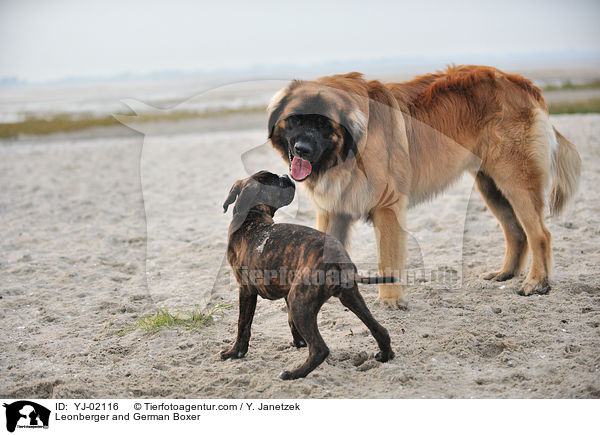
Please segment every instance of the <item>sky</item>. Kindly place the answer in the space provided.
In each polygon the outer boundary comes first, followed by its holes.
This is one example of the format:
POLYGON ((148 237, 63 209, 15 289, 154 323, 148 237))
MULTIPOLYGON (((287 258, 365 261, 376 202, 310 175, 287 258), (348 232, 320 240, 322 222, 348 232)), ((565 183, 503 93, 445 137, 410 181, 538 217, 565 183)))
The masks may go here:
POLYGON ((55 80, 67 77, 107 77, 124 73, 145 74, 160 71, 184 71, 246 70, 251 68, 290 65, 306 66, 335 61, 416 58, 430 59, 489 55, 506 56, 563 52, 600 53, 600 0, 529 1, 525 0, 487 1, 379 1, 375 0, 267 2, 202 1, 48 0, 0 0, 0 77, 14 77, 33 82, 55 80))

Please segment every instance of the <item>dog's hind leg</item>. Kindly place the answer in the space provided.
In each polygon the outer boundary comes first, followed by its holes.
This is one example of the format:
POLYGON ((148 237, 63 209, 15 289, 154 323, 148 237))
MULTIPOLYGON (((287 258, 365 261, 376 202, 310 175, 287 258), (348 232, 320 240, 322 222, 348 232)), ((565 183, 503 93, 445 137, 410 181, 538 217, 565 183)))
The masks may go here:
POLYGON ((305 362, 299 367, 290 371, 286 370, 282 371, 279 377, 284 380, 288 380, 300 378, 306 376, 323 362, 329 354, 329 350, 322 337, 318 329, 317 322, 317 315, 319 310, 324 302, 324 300, 316 300, 308 296, 315 294, 308 289, 304 288, 302 284, 297 284, 289 293, 287 299, 293 323, 298 333, 302 336, 308 347, 309 355, 305 362))
POLYGON ((526 174, 503 174, 494 176, 494 181, 510 203, 527 237, 528 246, 532 256, 530 269, 518 293, 525 296, 535 293, 544 294, 550 290, 549 277, 551 266, 551 236, 544 224, 543 217, 544 205, 542 177, 538 175, 540 171, 535 168, 534 164, 530 164, 530 172, 526 174))
POLYGON ((379 345, 380 351, 376 356, 377 361, 386 362, 394 357, 394 353, 391 348, 391 344, 390 337, 386 329, 377 322, 370 312, 356 286, 343 290, 339 298, 342 304, 351 310, 369 329, 379 345))
POLYGON ((306 343, 295 327, 292 317, 287 297, 285 299, 287 307, 288 313, 288 321, 292 335, 293 339, 293 346, 297 347, 298 348, 306 347, 307 345, 306 343))
POLYGON ((480 171, 475 174, 475 180, 477 188, 489 209, 499 221, 502 227, 504 233, 506 248, 504 261, 502 266, 499 271, 491 272, 484 275, 483 278, 488 280, 503 281, 510 279, 519 274, 527 254, 527 237, 515 214, 514 210, 509 202, 497 187, 492 178, 480 171))
POLYGON ((239 293, 239 311, 238 328, 236 340, 230 349, 223 351, 220 355, 222 359, 226 359, 231 358, 235 359, 244 357, 248 350, 248 346, 251 333, 251 326, 257 302, 257 294, 245 286, 240 286, 239 293))
POLYGON ((528 190, 523 189, 510 196, 516 214, 521 222, 527 237, 529 248, 532 254, 532 259, 530 269, 523 284, 517 292, 525 297, 534 293, 545 294, 550 290, 549 277, 551 266, 551 235, 544 225, 541 192, 534 193, 528 190))

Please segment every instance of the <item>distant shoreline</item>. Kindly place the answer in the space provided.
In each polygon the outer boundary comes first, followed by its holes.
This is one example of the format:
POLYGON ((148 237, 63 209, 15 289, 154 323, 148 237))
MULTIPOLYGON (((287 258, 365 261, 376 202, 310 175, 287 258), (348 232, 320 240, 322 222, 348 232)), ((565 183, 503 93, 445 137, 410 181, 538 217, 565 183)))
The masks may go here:
POLYGON ((223 118, 233 115, 250 115, 266 112, 266 106, 252 106, 252 107, 213 109, 202 111, 178 110, 147 114, 141 114, 133 116, 126 114, 95 116, 90 114, 85 116, 63 113, 45 117, 29 116, 25 120, 12 123, 0 123, 0 139, 14 139, 23 136, 42 136, 57 133, 66 133, 95 128, 111 127, 125 125, 117 118, 131 116, 133 125, 139 125, 160 122, 174 122, 186 120, 223 118))
MULTIPOLYGON (((27 117, 21 121, 9 123, 0 123, 0 139, 19 139, 23 137, 42 136, 59 133, 70 133, 85 130, 119 126, 124 124, 117 118, 130 116, 130 114, 102 115, 85 114, 60 113, 45 117, 33 115, 27 117)), ((600 113, 600 79, 588 83, 576 84, 568 82, 561 86, 549 86, 544 88, 544 96, 548 105, 550 114, 600 113)), ((163 123, 200 120, 214 120, 235 115, 240 117, 250 115, 266 113, 266 106, 261 105, 236 108, 229 108, 209 109, 201 111, 187 110, 162 111, 157 113, 142 113, 133 117, 130 125, 145 125, 159 122, 163 123)))

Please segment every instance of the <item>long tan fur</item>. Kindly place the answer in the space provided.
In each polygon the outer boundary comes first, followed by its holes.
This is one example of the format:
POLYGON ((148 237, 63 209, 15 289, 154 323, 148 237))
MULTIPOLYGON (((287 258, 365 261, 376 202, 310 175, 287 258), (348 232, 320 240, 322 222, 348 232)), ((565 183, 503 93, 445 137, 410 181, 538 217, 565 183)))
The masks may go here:
POLYGON ((551 166, 552 176, 552 183, 550 195, 550 210, 553 215, 557 215, 561 213, 568 199, 573 196, 577 188, 581 166, 581 159, 574 145, 570 142, 555 129, 554 132, 558 143, 558 147, 553 157, 551 166))
MULTIPOLYGON (((500 270, 487 274, 485 278, 499 280, 509 279, 519 273, 528 248, 533 255, 530 270, 519 291, 525 295, 548 292, 551 259, 550 236, 543 222, 544 209, 548 203, 552 213, 558 213, 575 191, 580 170, 580 159, 575 147, 550 124, 547 108, 539 88, 521 76, 504 73, 494 68, 477 66, 453 66, 442 72, 424 75, 403 83, 383 83, 375 80, 367 81, 358 73, 324 77, 311 82, 295 81, 276 95, 269 106, 269 133, 272 143, 287 160, 285 146, 278 138, 278 128, 282 128, 288 115, 301 111, 304 103, 317 97, 327 101, 318 111, 349 130, 357 143, 356 156, 352 159, 333 166, 318 177, 310 177, 304 183, 316 208, 318 228, 331 233, 347 244, 350 224, 360 218, 372 219, 375 229, 381 274, 399 276, 404 268, 406 238, 404 232, 404 215, 406 207, 417 204, 441 192, 467 170, 471 173, 487 205, 502 225, 506 242, 505 260, 500 270)), ((380 286, 380 300, 402 306, 402 286, 393 284, 380 286)))

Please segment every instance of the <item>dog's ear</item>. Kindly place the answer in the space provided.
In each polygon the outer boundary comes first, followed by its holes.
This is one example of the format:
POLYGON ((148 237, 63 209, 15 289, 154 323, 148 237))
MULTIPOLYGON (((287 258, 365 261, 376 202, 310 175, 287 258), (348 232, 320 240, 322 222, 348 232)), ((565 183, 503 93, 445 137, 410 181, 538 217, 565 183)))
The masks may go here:
POLYGON ((279 90, 270 100, 267 107, 267 116, 268 120, 267 124, 268 132, 268 138, 271 139, 276 125, 280 120, 289 116, 288 109, 288 105, 294 100, 293 93, 294 90, 304 82, 298 80, 294 80, 289 85, 284 88, 279 90))
POLYGON ((288 88, 286 87, 277 92, 271 99, 267 107, 268 123, 268 136, 269 140, 272 137, 275 126, 280 119, 284 108, 287 103, 287 98, 288 88))
POLYGON ((230 190, 230 191, 223 205, 223 212, 226 213, 228 209, 229 205, 230 205, 235 202, 237 197, 239 194, 241 190, 241 180, 237 180, 234 184, 230 190))
POLYGON ((342 117, 342 124, 349 132, 357 147, 360 144, 366 132, 367 124, 367 119, 363 111, 357 108, 348 114, 342 117))
POLYGON ((230 204, 235 201, 235 204, 233 208, 233 215, 229 230, 230 230, 230 233, 236 231, 243 223, 245 221, 249 211, 253 206, 257 204, 257 200, 259 200, 261 192, 261 187, 259 183, 247 183, 245 184, 240 182, 232 188, 232 192, 224 205, 224 210, 230 204), (235 199, 237 195, 237 200, 235 199))

